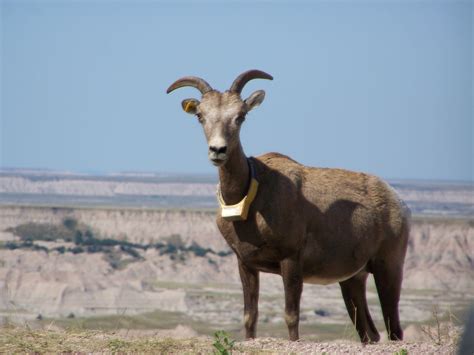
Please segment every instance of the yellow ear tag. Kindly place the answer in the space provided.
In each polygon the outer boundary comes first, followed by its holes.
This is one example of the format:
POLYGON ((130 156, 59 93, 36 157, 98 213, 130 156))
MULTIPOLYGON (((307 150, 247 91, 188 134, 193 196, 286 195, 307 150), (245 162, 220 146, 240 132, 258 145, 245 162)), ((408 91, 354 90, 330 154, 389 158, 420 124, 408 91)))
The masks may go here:
POLYGON ((195 102, 191 101, 188 101, 185 106, 184 109, 184 111, 188 113, 194 111, 196 109, 196 105, 195 102))

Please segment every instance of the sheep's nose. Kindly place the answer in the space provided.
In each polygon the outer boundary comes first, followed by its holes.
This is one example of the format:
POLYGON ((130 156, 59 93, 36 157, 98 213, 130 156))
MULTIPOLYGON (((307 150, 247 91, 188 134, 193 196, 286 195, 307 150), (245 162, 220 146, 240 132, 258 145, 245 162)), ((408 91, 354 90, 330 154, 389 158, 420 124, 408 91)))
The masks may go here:
POLYGON ((227 146, 215 147, 217 146, 209 146, 209 150, 217 154, 225 154, 227 150, 227 146))

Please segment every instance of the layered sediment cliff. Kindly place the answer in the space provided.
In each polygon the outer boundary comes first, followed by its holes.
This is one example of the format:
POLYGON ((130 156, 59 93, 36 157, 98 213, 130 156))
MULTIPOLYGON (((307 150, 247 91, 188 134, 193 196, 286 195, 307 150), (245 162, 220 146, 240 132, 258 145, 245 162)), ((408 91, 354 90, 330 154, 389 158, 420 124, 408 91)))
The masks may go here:
MULTIPOLYGON (((152 248, 140 252, 139 259, 119 269, 113 269, 102 253, 88 253, 74 254, 70 252, 60 253, 56 251, 10 249, 0 249, 0 308, 8 309, 13 301, 18 307, 48 314, 63 314, 72 310, 83 314, 116 312, 120 307, 142 312, 150 307, 181 311, 186 309, 186 293, 182 290, 168 290, 155 287, 157 281, 170 281, 194 284, 213 282, 238 285, 238 274, 233 255, 217 254, 230 251, 216 228, 214 212, 194 210, 160 210, 32 207, 20 206, 1 206, 0 211, 0 237, 3 242, 19 239, 6 229, 27 223, 61 224, 68 217, 91 227, 98 237, 126 240, 132 243, 147 244, 166 241, 173 235, 179 235, 184 246, 196 245, 213 250, 213 254, 199 255, 182 252, 177 259, 152 248)), ((474 222, 467 219, 414 218, 405 266, 404 289, 447 290, 474 295, 474 222)), ((268 283, 270 290, 279 280, 268 283)))

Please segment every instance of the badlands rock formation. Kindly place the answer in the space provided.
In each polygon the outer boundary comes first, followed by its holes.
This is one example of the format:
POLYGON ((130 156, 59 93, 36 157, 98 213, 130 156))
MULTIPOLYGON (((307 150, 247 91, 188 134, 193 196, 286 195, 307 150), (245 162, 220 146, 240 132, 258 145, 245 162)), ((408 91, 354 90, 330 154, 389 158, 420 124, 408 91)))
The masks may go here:
MULTIPOLYGON (((146 312, 158 309, 185 313, 197 320, 214 320, 231 324, 240 324, 242 302, 236 263, 233 255, 220 256, 216 253, 229 250, 216 228, 214 212, 185 210, 160 210, 32 207, 18 206, 0 206, 0 238, 5 242, 19 239, 6 229, 30 222, 60 224, 66 218, 72 218, 91 227, 98 236, 127 240, 134 243, 145 244, 167 241, 171 235, 180 235, 185 246, 196 244, 214 251, 203 256, 181 251, 176 257, 165 255, 155 248, 140 251, 140 259, 119 269, 112 268, 102 253, 82 253, 78 254, 14 249, 0 249, 0 314, 11 316, 25 311, 29 317, 50 316, 117 314, 124 310, 129 314, 146 312)), ((405 267, 404 291, 407 296, 402 298, 401 308, 402 318, 414 321, 431 317, 430 300, 422 307, 415 296, 409 296, 411 290, 430 290, 440 297, 438 301, 450 306, 450 295, 453 305, 466 305, 474 298, 474 224, 472 220, 456 219, 414 218, 405 267)), ((338 286, 316 286, 306 285, 303 297, 303 317, 325 321, 345 322, 347 318, 338 286)), ((270 275, 262 277, 262 321, 272 322, 281 320, 281 281, 279 277, 270 275)), ((376 302, 375 290, 369 287, 369 302, 376 302)), ((57 242, 44 242, 51 249, 57 242)), ((376 306, 375 317, 381 311, 376 306)))

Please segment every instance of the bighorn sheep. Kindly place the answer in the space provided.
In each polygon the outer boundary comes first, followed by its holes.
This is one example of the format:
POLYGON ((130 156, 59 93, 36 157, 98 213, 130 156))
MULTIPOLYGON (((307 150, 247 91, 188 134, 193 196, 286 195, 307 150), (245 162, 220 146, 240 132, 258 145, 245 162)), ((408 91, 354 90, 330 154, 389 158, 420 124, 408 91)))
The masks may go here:
POLYGON ((185 86, 195 87, 202 93, 202 100, 186 99, 181 102, 185 112, 196 115, 204 130, 208 145, 208 157, 218 169, 220 184, 218 196, 221 208, 217 218, 217 226, 230 247, 237 256, 244 297, 244 320, 247 338, 255 338, 258 312, 259 271, 282 275, 285 293, 285 318, 291 340, 298 340, 299 309, 303 283, 326 284, 339 282, 346 307, 362 342, 377 342, 380 337, 369 313, 366 298, 366 279, 371 272, 374 276, 389 339, 401 340, 403 335, 399 320, 398 304, 401 288, 403 265, 408 241, 410 212, 394 191, 382 180, 372 175, 339 169, 307 167, 281 154, 273 153, 247 158, 240 143, 239 132, 247 113, 263 102, 265 94, 262 90, 254 92, 245 100, 241 100, 241 91, 248 81, 254 79, 274 79, 270 75, 258 70, 250 70, 237 77, 228 91, 222 93, 212 88, 205 80, 195 77, 183 77, 168 87, 167 93, 185 86))

